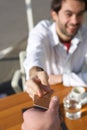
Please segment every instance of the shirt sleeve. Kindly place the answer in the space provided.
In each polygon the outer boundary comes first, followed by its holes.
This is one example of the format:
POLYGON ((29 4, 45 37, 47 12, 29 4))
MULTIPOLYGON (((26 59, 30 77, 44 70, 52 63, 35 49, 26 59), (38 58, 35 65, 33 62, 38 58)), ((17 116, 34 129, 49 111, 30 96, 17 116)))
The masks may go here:
MULTIPOLYGON (((78 74, 72 73, 67 73, 69 74, 65 73, 63 75, 63 85, 66 86, 83 86, 83 87, 87 86, 87 85, 84 80, 77 75, 78 74)), ((87 74, 86 75, 87 77, 87 74)))
POLYGON ((72 72, 70 73, 64 73, 63 76, 63 85, 66 86, 80 86, 87 87, 87 58, 86 56, 85 63, 84 64, 81 72, 77 74, 72 72))
POLYGON ((45 32, 45 28, 44 30, 43 23, 42 25, 40 24, 41 25, 37 25, 30 33, 28 40, 28 44, 26 52, 26 58, 24 62, 24 66, 26 75, 26 79, 29 79, 29 71, 33 66, 37 66, 43 68, 44 70, 45 66, 44 68, 45 64, 44 62, 45 60, 45 48, 44 50, 45 39, 44 41, 45 37, 44 39, 46 33, 45 32))

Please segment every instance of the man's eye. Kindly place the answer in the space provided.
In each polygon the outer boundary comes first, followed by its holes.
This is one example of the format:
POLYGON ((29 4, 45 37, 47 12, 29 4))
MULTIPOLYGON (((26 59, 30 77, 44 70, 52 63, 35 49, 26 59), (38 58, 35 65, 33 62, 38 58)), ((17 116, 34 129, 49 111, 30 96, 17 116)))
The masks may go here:
POLYGON ((66 16, 69 17, 73 14, 67 13, 66 16))
POLYGON ((80 13, 76 16, 80 17, 84 15, 83 11, 82 13, 80 13))

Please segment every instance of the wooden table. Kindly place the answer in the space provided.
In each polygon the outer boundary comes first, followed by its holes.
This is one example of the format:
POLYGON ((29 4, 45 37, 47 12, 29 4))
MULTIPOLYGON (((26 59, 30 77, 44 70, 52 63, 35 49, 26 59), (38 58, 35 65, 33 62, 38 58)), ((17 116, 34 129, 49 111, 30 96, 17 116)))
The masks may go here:
MULTIPOLYGON (((27 107, 32 106, 33 102, 32 102, 31 98, 29 98, 28 94, 24 92, 20 92, 22 93, 12 95, 2 99, 0 99, 0 130, 21 130, 21 125, 23 121, 22 116, 22 109, 27 107)), ((71 120, 64 117, 65 125, 66 123, 67 130, 87 130, 87 106, 86 106, 82 109, 84 112, 81 118, 76 120, 71 120)), ((60 99, 60 105, 62 113, 64 113, 63 110, 62 99, 63 101, 64 96, 66 96, 69 92, 71 89, 71 87, 65 87, 60 84, 58 85, 52 86, 52 87, 54 90, 54 95, 58 95, 60 99)))

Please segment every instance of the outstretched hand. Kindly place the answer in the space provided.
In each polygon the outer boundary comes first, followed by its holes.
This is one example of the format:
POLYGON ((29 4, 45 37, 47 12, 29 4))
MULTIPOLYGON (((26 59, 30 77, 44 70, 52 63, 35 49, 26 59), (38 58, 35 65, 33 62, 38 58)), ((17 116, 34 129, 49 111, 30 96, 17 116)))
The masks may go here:
POLYGON ((52 98, 49 105, 49 109, 46 111, 41 111, 34 108, 32 108, 28 110, 23 113, 23 117, 24 121, 22 125, 22 130, 61 130, 60 124, 60 120, 58 111, 59 107, 59 102, 57 97, 55 96, 53 97, 52 98))

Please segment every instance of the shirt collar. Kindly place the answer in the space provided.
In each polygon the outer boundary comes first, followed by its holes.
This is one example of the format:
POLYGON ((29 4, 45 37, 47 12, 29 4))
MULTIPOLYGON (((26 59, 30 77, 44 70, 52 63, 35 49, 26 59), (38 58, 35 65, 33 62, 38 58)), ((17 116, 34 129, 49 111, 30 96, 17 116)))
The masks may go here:
MULTIPOLYGON (((56 45, 60 44, 60 41, 56 32, 56 30, 55 23, 53 23, 50 27, 50 29, 52 36, 54 42, 52 42, 52 46, 56 46, 56 45)), ((82 41, 81 30, 80 28, 78 32, 71 41, 71 44, 73 44, 77 45, 82 41)))
POLYGON ((82 40, 81 29, 79 29, 79 30, 72 40, 71 39, 71 44, 73 44, 77 45, 84 40, 82 40))
POLYGON ((54 40, 51 40, 55 42, 52 42, 52 46, 55 46, 60 42, 57 34, 56 31, 55 23, 54 23, 50 26, 50 30, 52 35, 51 36, 53 37, 50 37, 54 40))

